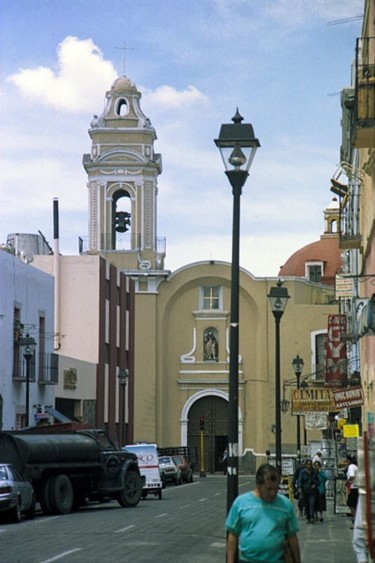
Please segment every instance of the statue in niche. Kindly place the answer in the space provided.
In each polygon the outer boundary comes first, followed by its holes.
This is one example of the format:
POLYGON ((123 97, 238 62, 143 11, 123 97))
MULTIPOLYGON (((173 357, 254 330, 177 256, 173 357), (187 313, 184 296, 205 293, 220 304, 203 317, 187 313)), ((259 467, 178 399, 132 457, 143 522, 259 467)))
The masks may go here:
POLYGON ((218 361, 218 343, 214 333, 212 329, 205 330, 204 339, 204 360, 211 360, 218 361))

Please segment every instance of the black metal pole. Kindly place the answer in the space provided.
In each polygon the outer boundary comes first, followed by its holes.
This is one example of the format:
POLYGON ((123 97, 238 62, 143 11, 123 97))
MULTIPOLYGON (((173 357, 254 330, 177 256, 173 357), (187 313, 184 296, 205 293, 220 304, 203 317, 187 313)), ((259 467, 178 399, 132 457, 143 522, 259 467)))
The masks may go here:
POLYGON ((26 418, 26 427, 30 426, 29 425, 29 398, 30 378, 30 367, 31 355, 29 354, 24 354, 26 361, 26 395, 25 400, 26 406, 25 404, 26 418))
POLYGON ((226 172, 232 186, 233 200, 232 256, 231 279, 231 300, 230 323, 230 349, 229 372, 229 394, 228 417, 228 453, 227 476, 227 511, 228 513, 235 499, 238 495, 238 406, 239 402, 238 391, 238 366, 239 344, 239 252, 240 242, 239 238, 240 228, 240 197, 242 192, 242 188, 248 176, 248 172, 235 170, 226 172))
POLYGON ((123 445, 125 446, 127 442, 126 441, 126 382, 122 385, 123 389, 123 394, 122 409, 123 429, 123 445))
POLYGON ((276 466, 280 473, 281 476, 282 472, 282 457, 281 434, 281 420, 280 387, 280 322, 282 313, 274 311, 273 312, 275 319, 275 372, 276 376, 275 387, 275 399, 276 403, 275 407, 276 425, 276 466))
MULTIPOLYGON (((301 415, 297 414, 297 458, 300 463, 301 461, 301 445, 300 426, 300 416, 301 415)), ((300 387, 300 375, 302 374, 296 374, 297 382, 297 388, 299 391, 300 387)))

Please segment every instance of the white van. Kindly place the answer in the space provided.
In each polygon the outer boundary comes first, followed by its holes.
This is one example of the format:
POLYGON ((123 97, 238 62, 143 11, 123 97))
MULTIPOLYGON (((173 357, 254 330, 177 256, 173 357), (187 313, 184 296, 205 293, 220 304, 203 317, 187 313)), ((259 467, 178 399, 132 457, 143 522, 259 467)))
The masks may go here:
POLYGON ((160 473, 158 452, 156 444, 135 444, 133 445, 127 445, 123 448, 137 455, 140 474, 145 477, 145 483, 142 494, 142 498, 146 498, 148 494, 153 494, 161 499, 162 497, 162 490, 163 486, 160 473))

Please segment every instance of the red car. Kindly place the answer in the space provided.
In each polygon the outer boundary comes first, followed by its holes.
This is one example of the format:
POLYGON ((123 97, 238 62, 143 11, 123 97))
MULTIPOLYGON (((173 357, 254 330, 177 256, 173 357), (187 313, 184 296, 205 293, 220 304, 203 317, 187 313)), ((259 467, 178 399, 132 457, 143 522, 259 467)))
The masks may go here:
POLYGON ((180 468, 182 481, 186 482, 187 483, 192 483, 193 481, 193 470, 191 465, 188 461, 184 456, 180 454, 175 454, 177 455, 172 455, 172 457, 177 466, 180 468))

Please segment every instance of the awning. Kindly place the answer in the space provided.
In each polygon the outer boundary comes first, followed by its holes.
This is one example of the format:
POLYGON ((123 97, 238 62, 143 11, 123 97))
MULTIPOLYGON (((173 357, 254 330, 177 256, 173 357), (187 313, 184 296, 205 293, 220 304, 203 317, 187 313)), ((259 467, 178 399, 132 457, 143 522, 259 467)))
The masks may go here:
POLYGON ((58 421, 63 423, 72 422, 71 419, 70 419, 51 406, 45 406, 45 412, 46 412, 52 416, 58 421))

